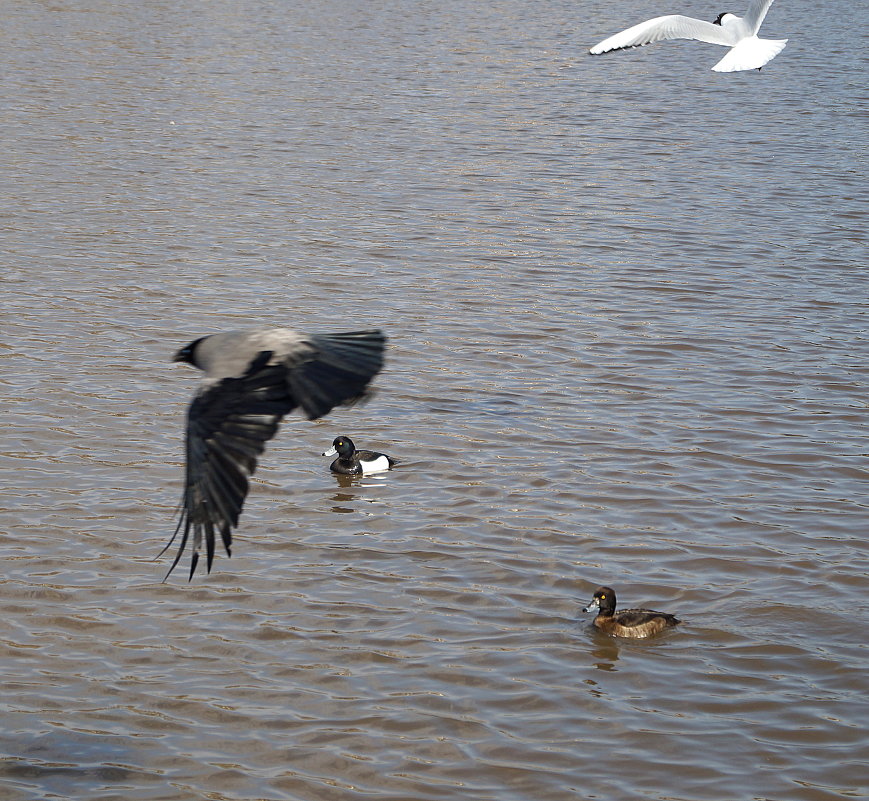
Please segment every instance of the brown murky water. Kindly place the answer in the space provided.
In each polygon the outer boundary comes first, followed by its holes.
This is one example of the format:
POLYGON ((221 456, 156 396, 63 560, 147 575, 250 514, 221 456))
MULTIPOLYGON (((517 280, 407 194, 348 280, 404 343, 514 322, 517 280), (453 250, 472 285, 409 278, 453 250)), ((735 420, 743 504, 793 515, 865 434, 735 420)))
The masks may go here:
MULTIPOLYGON (((762 73, 712 74, 717 48, 679 42, 593 60, 584 50, 603 36, 662 11, 645 3, 318 3, 58 2, 8 6, 2 38, 3 161, 0 236, 3 303, 0 384, 3 402, 0 621, 0 797, 6 799, 372 799, 400 801, 723 800, 822 801, 867 793, 866 678, 867 382, 864 91, 855 7, 834 1, 819 20, 806 2, 775 3, 763 30, 792 42, 762 73), (264 455, 230 560, 220 553, 211 576, 160 584, 169 562, 152 560, 168 537, 181 487, 183 418, 197 375, 168 361, 176 347, 203 333, 261 322, 330 331, 382 325, 391 337, 390 359, 373 402, 312 423, 293 417, 264 455), (650 642, 616 641, 596 633, 580 610, 599 583, 613 584, 625 605, 645 604, 681 615, 684 625, 650 642), (390 474, 350 481, 333 478, 319 454, 339 432, 403 460, 390 474)), ((714 9, 695 2, 671 10, 712 18, 714 9)))

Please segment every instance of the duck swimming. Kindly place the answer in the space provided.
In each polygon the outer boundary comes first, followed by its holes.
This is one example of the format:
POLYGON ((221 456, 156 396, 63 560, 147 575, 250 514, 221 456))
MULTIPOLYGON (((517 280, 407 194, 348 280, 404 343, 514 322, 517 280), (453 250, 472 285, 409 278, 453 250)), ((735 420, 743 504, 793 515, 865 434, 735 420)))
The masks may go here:
POLYGON ((627 609, 616 612, 616 593, 611 587, 602 586, 595 590, 591 601, 583 612, 599 610, 593 622, 595 627, 607 634, 627 638, 647 638, 682 622, 672 614, 644 609, 627 609))
POLYGON ((352 475, 365 474, 388 470, 399 461, 381 453, 356 449, 354 443, 349 437, 340 436, 335 438, 330 449, 324 452, 322 456, 332 456, 337 454, 338 458, 334 460, 330 466, 331 471, 339 474, 352 475))

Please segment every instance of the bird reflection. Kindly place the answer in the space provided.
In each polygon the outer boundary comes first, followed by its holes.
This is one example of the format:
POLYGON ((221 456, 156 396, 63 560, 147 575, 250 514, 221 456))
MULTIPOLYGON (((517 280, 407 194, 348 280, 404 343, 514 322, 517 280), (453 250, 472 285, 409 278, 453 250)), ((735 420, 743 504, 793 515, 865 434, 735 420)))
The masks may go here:
MULTIPOLYGON (((334 476, 338 485, 339 486, 345 489, 361 482, 363 476, 359 475, 339 474, 335 473, 334 476)), ((335 498, 342 497, 347 500, 353 497, 351 495, 341 496, 340 495, 335 498)))
POLYGON ((596 632, 595 641, 591 652, 592 656, 596 661, 593 666, 598 670, 609 671, 616 671, 615 663, 618 661, 620 648, 619 643, 611 638, 596 632))
POLYGON ((358 508, 351 508, 345 504, 357 505, 361 502, 375 504, 381 502, 377 496, 369 497, 365 489, 378 486, 377 482, 372 482, 372 476, 360 474, 347 474, 331 473, 332 476, 341 490, 347 490, 346 492, 338 491, 330 498, 337 505, 331 506, 331 511, 344 514, 359 511, 358 508))
MULTIPOLYGON (((329 510, 335 513, 346 514, 356 511, 349 506, 341 505, 344 504, 352 504, 356 499, 355 493, 351 492, 338 492, 331 497, 334 504, 329 510)), ((361 476, 338 474, 332 473, 339 487, 343 489, 348 489, 354 485, 360 483, 361 476)))

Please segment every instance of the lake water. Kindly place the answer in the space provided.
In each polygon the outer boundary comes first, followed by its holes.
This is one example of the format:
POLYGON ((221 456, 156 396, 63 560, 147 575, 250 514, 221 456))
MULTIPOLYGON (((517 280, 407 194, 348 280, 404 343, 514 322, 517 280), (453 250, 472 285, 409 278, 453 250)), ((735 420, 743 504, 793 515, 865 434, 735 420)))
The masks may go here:
POLYGON ((790 43, 762 72, 712 73, 722 48, 679 41, 593 59, 587 47, 629 25, 671 10, 711 20, 721 10, 699 0, 599 2, 330 2, 57 0, 6 5, 0 42, 2 271, 0 581, 0 797, 26 799, 381 801, 731 801, 821 801, 867 794, 867 460, 866 89, 862 34, 868 13, 861 5, 779 0, 761 33, 790 43), (170 535, 183 474, 183 420, 198 374, 169 360, 178 347, 205 333, 265 323, 323 332, 382 326, 391 342, 373 401, 313 423, 292 415, 265 452, 243 515, 233 554, 187 584, 185 567, 161 584, 170 560, 154 558, 170 535), (678 613, 682 626, 650 641, 616 641, 595 631, 581 610, 598 584, 614 585, 622 602, 678 613), (338 433, 403 460, 388 474, 352 480, 334 478, 320 454, 338 433))

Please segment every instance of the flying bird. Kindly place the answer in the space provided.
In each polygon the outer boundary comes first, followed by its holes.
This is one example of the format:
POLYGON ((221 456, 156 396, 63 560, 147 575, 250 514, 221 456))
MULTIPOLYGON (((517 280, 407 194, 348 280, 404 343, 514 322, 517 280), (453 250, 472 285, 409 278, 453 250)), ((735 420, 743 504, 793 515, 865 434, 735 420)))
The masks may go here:
POLYGON ((788 40, 771 40, 758 38, 757 33, 771 5, 774 0, 752 0, 745 17, 741 18, 729 13, 721 13, 713 23, 681 15, 670 15, 657 17, 631 27, 604 40, 590 49, 590 54, 597 55, 614 50, 638 47, 662 40, 679 39, 690 39, 730 47, 730 51, 711 69, 721 72, 759 69, 770 61, 783 50, 788 40))
POLYGON ((187 411, 185 482, 176 529, 161 555, 182 535, 178 549, 164 582, 176 567, 190 539, 192 551, 189 580, 195 572, 203 539, 210 573, 218 532, 227 554, 231 556, 232 530, 237 527, 249 484, 265 445, 276 433, 282 418, 297 406, 312 420, 327 414, 335 405, 355 403, 368 395, 367 385, 382 368, 385 337, 380 330, 310 335, 287 328, 260 328, 216 334, 194 340, 175 354, 174 362, 186 362, 204 371, 205 376, 187 411))

